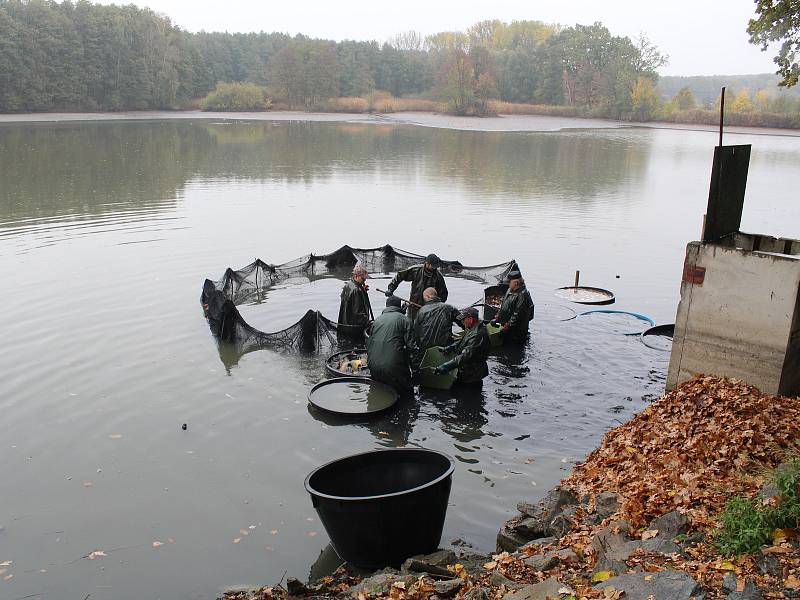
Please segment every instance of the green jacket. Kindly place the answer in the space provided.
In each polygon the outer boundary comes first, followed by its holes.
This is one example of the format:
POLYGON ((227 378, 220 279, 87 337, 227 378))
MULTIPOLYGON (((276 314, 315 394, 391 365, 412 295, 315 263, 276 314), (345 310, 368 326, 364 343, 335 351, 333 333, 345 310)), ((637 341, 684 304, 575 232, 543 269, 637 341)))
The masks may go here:
POLYGON ((370 304, 367 292, 362 284, 359 284, 352 279, 345 283, 341 293, 341 299, 339 315, 337 321, 340 324, 366 327, 370 320, 369 311, 370 304))
POLYGON ((406 318, 402 310, 396 307, 386 307, 373 323, 371 333, 367 341, 368 364, 372 378, 390 385, 399 391, 407 390, 412 387, 409 363, 410 357, 415 350, 415 344, 413 328, 410 320, 406 318))
POLYGON ((459 370, 458 375, 458 381, 465 383, 479 382, 488 375, 487 359, 489 355, 491 344, 487 330, 483 323, 478 323, 474 328, 465 329, 464 335, 455 347, 457 355, 454 359, 459 370))
POLYGON ((420 305, 424 305, 423 294, 424 289, 431 287, 435 288, 439 299, 443 302, 447 300, 448 292, 444 277, 438 269, 433 269, 429 271, 425 270, 424 265, 417 265, 398 272, 388 286, 388 291, 394 293, 401 282, 406 281, 411 282, 410 302, 420 305))
POLYGON ((511 339, 517 341, 524 340, 528 332, 529 322, 533 319, 534 313, 534 305, 531 296, 525 285, 514 291, 510 289, 506 292, 497 316, 497 321, 501 324, 509 324, 509 330, 506 336, 511 339))
POLYGON ((414 328, 418 347, 422 350, 435 346, 446 346, 452 342, 452 325, 459 316, 459 311, 452 306, 443 302, 439 298, 429 301, 417 312, 414 324, 414 328))

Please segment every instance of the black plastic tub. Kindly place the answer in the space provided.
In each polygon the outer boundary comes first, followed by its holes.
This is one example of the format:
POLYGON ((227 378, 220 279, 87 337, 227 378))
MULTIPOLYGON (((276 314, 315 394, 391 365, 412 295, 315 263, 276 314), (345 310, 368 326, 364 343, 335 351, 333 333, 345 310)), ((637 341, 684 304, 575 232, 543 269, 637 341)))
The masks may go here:
POLYGON ((454 460, 445 454, 434 450, 402 448, 371 451, 342 458, 317 468, 307 476, 304 485, 336 551, 342 559, 358 567, 377 569, 388 566, 396 567, 413 555, 433 552, 438 548, 444 523, 454 468, 454 460))

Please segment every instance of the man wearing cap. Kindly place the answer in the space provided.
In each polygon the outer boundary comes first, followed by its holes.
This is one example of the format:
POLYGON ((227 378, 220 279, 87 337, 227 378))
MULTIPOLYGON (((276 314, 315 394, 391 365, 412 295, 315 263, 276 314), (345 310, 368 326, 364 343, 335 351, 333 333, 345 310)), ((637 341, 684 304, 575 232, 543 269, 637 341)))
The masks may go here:
POLYGON ((363 330, 370 322, 371 307, 367 292, 369 288, 364 281, 368 278, 368 272, 364 267, 359 265, 353 269, 352 278, 346 282, 342 290, 339 315, 337 323, 346 327, 340 328, 340 333, 355 340, 361 339, 363 335, 363 330))
POLYGON ((503 341, 519 342, 524 341, 528 334, 529 323, 534 317, 534 306, 532 298, 525 285, 524 280, 518 270, 514 270, 508 273, 508 288, 494 322, 503 327, 503 341))
POLYGON ((443 303, 447 300, 448 292, 444 278, 438 268, 442 262, 436 254, 429 254, 426 258, 424 264, 411 267, 397 273, 388 286, 385 293, 387 297, 392 295, 402 281, 411 282, 410 300, 412 304, 408 308, 408 317, 413 320, 418 310, 424 303, 423 293, 425 289, 431 287, 435 289, 439 298, 443 303))
POLYGON ((412 324, 401 308, 401 300, 395 296, 390 296, 386 302, 386 307, 373 323, 370 335, 367 341, 368 362, 372 379, 386 383, 401 393, 409 393, 412 389, 410 363, 410 359, 416 348, 412 324))
POLYGON ((479 318, 479 314, 476 308, 470 306, 461 312, 465 329, 464 336, 456 342, 446 347, 439 349, 446 354, 455 353, 455 357, 435 368, 435 374, 444 374, 456 368, 459 370, 456 382, 466 384, 480 384, 488 374, 487 360, 491 346, 489 336, 485 326, 479 318))
POLYGON ((446 346, 452 342, 452 324, 457 323, 461 325, 459 311, 454 307, 441 301, 435 288, 430 287, 425 289, 423 293, 424 305, 418 310, 414 324, 414 330, 420 353, 429 348, 437 346, 446 346))

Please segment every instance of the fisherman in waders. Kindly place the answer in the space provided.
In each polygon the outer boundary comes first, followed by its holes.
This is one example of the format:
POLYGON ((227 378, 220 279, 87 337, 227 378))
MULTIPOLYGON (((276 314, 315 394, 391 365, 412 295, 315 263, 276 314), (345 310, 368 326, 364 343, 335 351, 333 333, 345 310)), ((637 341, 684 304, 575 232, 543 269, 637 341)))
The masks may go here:
POLYGON ((442 262, 436 254, 429 254, 426 258, 424 264, 411 267, 397 273, 390 283, 385 293, 387 297, 392 296, 401 282, 406 281, 411 282, 410 302, 413 303, 408 306, 408 317, 413 321, 416 316, 418 306, 422 306, 424 302, 423 293, 425 289, 431 287, 435 289, 440 300, 445 303, 448 293, 444 278, 438 268, 442 262))
POLYGON ((461 312, 465 329, 464 337, 446 347, 440 347, 441 351, 446 354, 456 353, 455 357, 435 368, 434 372, 439 375, 444 374, 456 368, 460 369, 455 383, 480 385, 484 377, 488 375, 487 359, 491 348, 491 343, 485 326, 479 318, 479 314, 476 308, 470 306, 461 312))
POLYGON ((534 317, 534 304, 531 296, 519 271, 515 270, 508 273, 508 289, 504 297, 500 308, 493 322, 502 327, 503 342, 524 342, 528 334, 529 328, 529 323, 534 317))
POLYGON ((366 269, 362 266, 357 266, 353 269, 352 278, 346 282, 342 290, 339 315, 337 320, 338 326, 337 331, 340 341, 346 345, 363 342, 364 330, 369 323, 372 312, 368 295, 369 287, 365 282, 369 275, 366 269))
POLYGON ((420 362, 426 349, 437 346, 448 346, 452 341, 452 323, 460 324, 460 313, 456 308, 443 302, 438 296, 435 288, 429 287, 423 291, 424 305, 418 310, 414 324, 414 329, 419 350, 416 362, 420 362))
POLYGON ((410 394, 413 390, 411 379, 410 359, 416 348, 412 324, 401 308, 401 301, 398 297, 392 296, 386 300, 386 307, 373 323, 371 332, 367 342, 368 362, 372 379, 386 383, 402 394, 410 394))

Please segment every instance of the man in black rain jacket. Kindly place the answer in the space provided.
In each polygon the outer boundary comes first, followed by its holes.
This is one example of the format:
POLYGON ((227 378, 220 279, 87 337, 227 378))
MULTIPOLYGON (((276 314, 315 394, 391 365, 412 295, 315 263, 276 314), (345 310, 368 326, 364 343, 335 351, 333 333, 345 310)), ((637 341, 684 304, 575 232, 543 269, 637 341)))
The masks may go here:
POLYGON ((369 274, 363 266, 355 266, 352 277, 342 288, 339 315, 337 320, 338 324, 346 326, 340 328, 340 333, 350 338, 358 339, 362 337, 364 328, 369 324, 371 309, 368 293, 368 286, 364 283, 369 274))
POLYGON ((435 374, 444 374, 456 368, 460 369, 456 382, 466 384, 480 384, 488 374, 487 360, 491 346, 488 333, 484 324, 480 321, 477 309, 472 306, 462 311, 465 332, 463 337, 455 343, 440 349, 446 353, 455 353, 456 357, 435 368, 435 374))
POLYGON ((425 289, 431 287, 435 289, 440 300, 445 303, 448 293, 444 277, 438 269, 441 263, 439 257, 434 254, 429 254, 426 258, 424 264, 411 267, 397 273, 390 283, 385 293, 387 297, 392 295, 402 281, 411 282, 410 300, 412 304, 408 308, 408 316, 413 320, 418 309, 414 304, 422 306, 424 302, 423 293, 425 289))
POLYGON ((372 379, 386 383, 402 393, 409 393, 412 389, 410 363, 410 358, 416 347, 412 324, 400 307, 401 303, 399 298, 393 296, 387 299, 387 306, 373 323, 371 332, 367 342, 368 362, 372 379))
POLYGON ((515 270, 508 273, 509 286, 497 315, 493 321, 502 326, 504 341, 522 342, 527 337, 529 329, 529 323, 534 317, 534 304, 531 296, 526 287, 520 272, 515 270))

